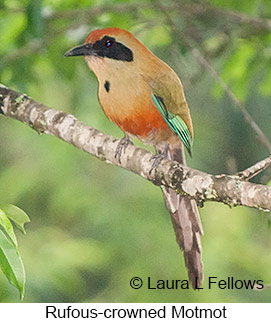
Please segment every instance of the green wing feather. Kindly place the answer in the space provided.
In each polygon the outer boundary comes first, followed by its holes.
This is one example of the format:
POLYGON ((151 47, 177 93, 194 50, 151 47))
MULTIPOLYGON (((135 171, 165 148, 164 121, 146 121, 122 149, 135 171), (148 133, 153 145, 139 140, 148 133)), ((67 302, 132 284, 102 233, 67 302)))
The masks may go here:
POLYGON ((156 95, 152 94, 152 99, 155 105, 158 109, 167 123, 170 127, 173 130, 178 134, 187 150, 191 157, 192 140, 190 132, 186 124, 181 117, 170 112, 166 107, 164 103, 162 98, 156 95))

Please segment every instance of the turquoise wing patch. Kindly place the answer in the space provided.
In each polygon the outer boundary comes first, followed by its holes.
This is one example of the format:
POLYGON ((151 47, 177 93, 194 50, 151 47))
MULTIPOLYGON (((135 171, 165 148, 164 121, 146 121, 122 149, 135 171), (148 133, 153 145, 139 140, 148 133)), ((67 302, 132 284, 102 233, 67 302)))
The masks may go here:
POLYGON ((165 106, 162 98, 156 95, 152 94, 152 99, 155 105, 156 106, 171 129, 177 133, 181 139, 189 154, 191 157, 192 140, 191 135, 187 126, 180 116, 177 116, 170 112, 165 106))

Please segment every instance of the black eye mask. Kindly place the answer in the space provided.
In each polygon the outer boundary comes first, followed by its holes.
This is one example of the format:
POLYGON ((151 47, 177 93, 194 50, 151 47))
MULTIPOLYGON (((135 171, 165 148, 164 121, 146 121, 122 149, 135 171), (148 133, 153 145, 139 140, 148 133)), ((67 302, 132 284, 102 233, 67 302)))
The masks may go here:
POLYGON ((118 42, 113 38, 108 36, 104 36, 101 40, 96 41, 93 45, 93 48, 98 56, 111 58, 112 59, 130 62, 133 61, 133 53, 129 48, 118 42))

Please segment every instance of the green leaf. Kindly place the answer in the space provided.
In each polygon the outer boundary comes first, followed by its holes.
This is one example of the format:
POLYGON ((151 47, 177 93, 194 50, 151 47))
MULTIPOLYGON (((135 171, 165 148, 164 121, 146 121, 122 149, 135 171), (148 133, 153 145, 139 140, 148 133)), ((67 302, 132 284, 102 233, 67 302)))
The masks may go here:
POLYGON ((17 248, 17 241, 16 237, 14 233, 13 227, 6 214, 1 208, 0 211, 0 225, 4 231, 8 236, 17 248))
POLYGON ((24 224, 28 222, 30 222, 30 220, 27 214, 21 209, 16 206, 8 204, 1 207, 2 210, 4 211, 8 218, 12 220, 18 228, 19 229, 24 233, 26 233, 24 228, 24 224))
POLYGON ((22 33, 26 26, 26 19, 24 14, 17 11, 16 15, 12 13, 9 13, 2 16, 0 20, 0 31, 1 29, 0 38, 1 47, 0 49, 0 53, 3 54, 9 53, 10 50, 13 50, 17 40, 20 36, 21 32, 22 33))
POLYGON ((271 81, 271 71, 270 69, 266 69, 266 74, 267 74, 265 79, 264 79, 262 83, 260 83, 259 87, 258 87, 261 94, 266 95, 264 96, 269 96, 271 93, 271 85, 270 87, 271 81))
POLYGON ((20 298, 23 299, 24 295, 25 277, 25 272, 22 260, 20 255, 16 247, 10 241, 0 229, 0 267, 4 274, 12 285, 13 285, 19 290, 20 294, 20 298))

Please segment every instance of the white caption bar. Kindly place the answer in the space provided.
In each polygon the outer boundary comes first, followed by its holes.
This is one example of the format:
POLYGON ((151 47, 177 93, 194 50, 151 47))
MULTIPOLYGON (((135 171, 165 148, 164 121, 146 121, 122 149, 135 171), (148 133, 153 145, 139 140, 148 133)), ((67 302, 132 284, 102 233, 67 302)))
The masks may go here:
POLYGON ((124 321, 135 321, 152 322, 157 320, 175 322, 179 321, 186 322, 195 322, 203 318, 207 322, 221 320, 231 322, 246 321, 246 320, 262 322, 270 322, 270 316, 271 304, 254 304, 250 303, 248 304, 196 303, 198 304, 190 303, 146 303, 138 303, 134 304, 128 303, 95 303, 91 304, 85 303, 75 303, 65 304, 61 303, 35 304, 12 304, 0 304, 0 318, 1 322, 54 322, 58 321, 65 322, 86 322, 91 321, 95 322, 124 321))

